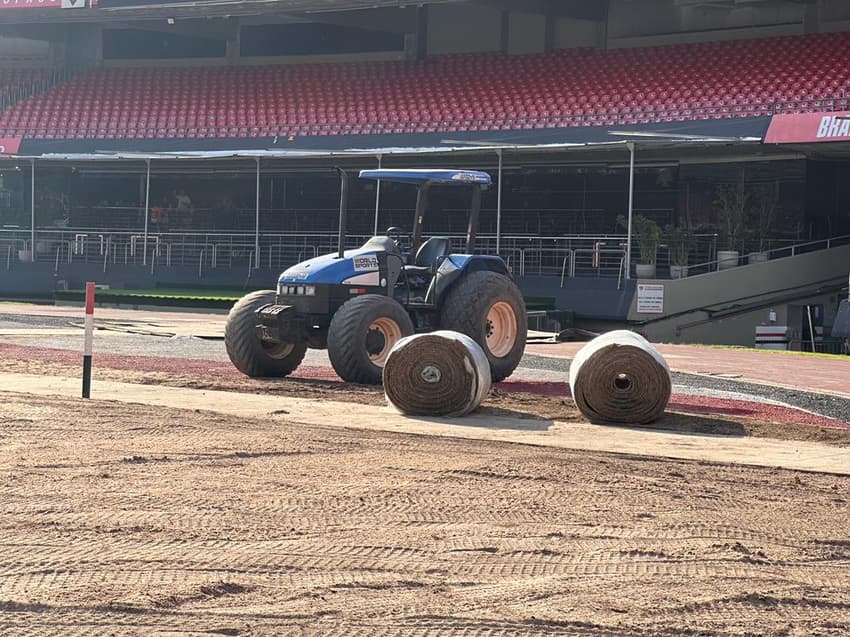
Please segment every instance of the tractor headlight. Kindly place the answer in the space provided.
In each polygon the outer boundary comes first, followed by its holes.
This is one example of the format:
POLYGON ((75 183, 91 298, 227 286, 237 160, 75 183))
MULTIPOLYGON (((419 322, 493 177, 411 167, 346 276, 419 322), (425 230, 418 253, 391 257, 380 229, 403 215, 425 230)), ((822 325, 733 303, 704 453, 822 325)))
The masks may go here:
POLYGON ((317 287, 313 286, 295 285, 279 284, 278 289, 278 296, 315 296, 317 287))

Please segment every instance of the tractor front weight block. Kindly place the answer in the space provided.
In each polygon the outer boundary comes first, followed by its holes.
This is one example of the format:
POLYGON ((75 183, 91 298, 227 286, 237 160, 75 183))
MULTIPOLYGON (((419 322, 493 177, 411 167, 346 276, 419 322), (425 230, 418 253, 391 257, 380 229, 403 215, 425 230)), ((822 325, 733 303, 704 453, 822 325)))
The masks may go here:
POLYGON ((293 306, 287 305, 265 305, 256 312, 258 323, 257 328, 259 337, 264 341, 277 343, 284 342, 294 342, 300 340, 299 336, 306 332, 306 324, 305 317, 297 315, 293 306))

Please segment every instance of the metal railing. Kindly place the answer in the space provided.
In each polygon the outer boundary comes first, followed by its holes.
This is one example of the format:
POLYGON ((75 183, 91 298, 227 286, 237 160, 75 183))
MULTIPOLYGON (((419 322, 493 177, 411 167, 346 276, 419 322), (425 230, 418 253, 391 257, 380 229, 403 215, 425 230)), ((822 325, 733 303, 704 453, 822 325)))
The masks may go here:
MULTIPOLYGON (((29 229, 0 229, 0 265, 9 271, 19 262, 50 262, 57 272, 64 266, 76 263, 97 264, 106 272, 113 266, 147 266, 153 271, 164 268, 186 268, 197 271, 201 279, 206 273, 237 268, 256 269, 257 236, 253 233, 187 231, 143 233, 143 229, 125 230, 94 230, 50 227, 37 229, 34 247, 29 229)), ((606 278, 622 280, 625 276, 626 236, 618 234, 545 236, 523 235, 499 236, 498 241, 495 235, 485 234, 478 237, 474 252, 481 254, 499 254, 517 277, 557 277, 563 286, 566 279, 580 277, 606 278)), ((264 233, 259 236, 259 268, 280 271, 309 258, 336 251, 337 233, 264 233)), ((697 235, 690 254, 695 264, 687 267, 690 276, 716 270, 718 265, 716 234, 697 235)), ((774 259, 850 244, 850 234, 827 239, 782 245, 767 251, 767 258, 774 259)), ((671 264, 669 247, 663 243, 659 247, 656 263, 660 276, 671 264)), ((357 248, 372 237, 368 234, 357 234, 346 237, 346 248, 357 248)), ((452 252, 465 252, 465 235, 449 235, 452 252)))
MULTIPOLYGON (((761 260, 771 260, 803 254, 846 245, 850 245, 850 235, 839 236, 802 242, 782 241, 777 241, 773 243, 786 243, 778 247, 771 248, 763 252, 753 251, 747 254, 739 253, 739 262, 732 265, 738 265, 746 258, 751 263, 761 262, 752 260, 752 254, 765 255, 761 260)), ((725 260, 715 258, 688 266, 688 272, 689 276, 711 272, 717 270, 725 260)))
MULTIPOLYGON (((547 232, 557 236, 603 235, 608 226, 606 210, 597 208, 573 208, 557 207, 533 209, 502 207, 501 231, 504 236, 540 236, 547 232)), ((221 232, 240 233, 253 231, 257 208, 243 206, 223 209, 195 206, 190 213, 172 208, 165 208, 163 216, 148 219, 150 232, 166 233, 173 232, 221 232)), ((78 205, 72 207, 67 213, 70 227, 96 232, 111 231, 119 232, 140 229, 144 227, 145 209, 143 205, 78 205)), ((339 208, 274 208, 262 207, 260 211, 260 227, 264 233, 282 234, 299 233, 323 234, 325 228, 336 226, 339 208)), ((430 215, 430 222, 441 228, 444 233, 461 235, 466 229, 468 210, 457 208, 443 208, 430 215)), ((374 206, 367 208, 348 208, 350 229, 356 232, 371 232, 374 220, 374 206)), ((411 209, 382 207, 380 211, 380 227, 407 226, 411 216, 411 209)), ((653 218, 662 226, 672 222, 674 212, 672 208, 650 208, 634 207, 634 214, 653 218)), ((496 226, 495 209, 485 209, 481 221, 481 232, 493 234, 496 226)))
MULTIPOLYGON (((44 228, 36 230, 35 254, 28 229, 0 229, 0 249, 6 246, 6 270, 19 261, 51 262, 57 272, 64 264, 97 263, 106 271, 113 265, 149 265, 153 268, 188 267, 197 268, 200 276, 211 271, 240 267, 253 268, 256 237, 253 233, 196 232, 152 232, 145 236, 142 230, 93 230, 74 228, 44 228)), ((475 252, 481 254, 498 254, 503 258, 510 269, 518 276, 557 277, 579 277, 620 278, 626 235, 500 236, 485 234, 477 238, 475 252)), ((259 235, 259 263, 261 268, 280 270, 315 256, 333 252, 337 246, 337 235, 330 233, 277 233, 259 235)), ((452 251, 462 253, 467 249, 465 235, 449 235, 452 251)), ((347 236, 346 248, 360 247, 371 235, 347 236)))

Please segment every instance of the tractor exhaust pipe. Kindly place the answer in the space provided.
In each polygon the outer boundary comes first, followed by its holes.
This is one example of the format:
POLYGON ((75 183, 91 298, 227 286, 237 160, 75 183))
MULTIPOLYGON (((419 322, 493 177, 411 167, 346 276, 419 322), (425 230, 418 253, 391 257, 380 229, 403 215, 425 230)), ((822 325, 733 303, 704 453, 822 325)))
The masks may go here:
POLYGON ((338 258, 343 260, 344 256, 345 245, 347 214, 348 182, 348 175, 343 169, 336 167, 336 171, 339 172, 341 183, 339 215, 338 246, 338 258))

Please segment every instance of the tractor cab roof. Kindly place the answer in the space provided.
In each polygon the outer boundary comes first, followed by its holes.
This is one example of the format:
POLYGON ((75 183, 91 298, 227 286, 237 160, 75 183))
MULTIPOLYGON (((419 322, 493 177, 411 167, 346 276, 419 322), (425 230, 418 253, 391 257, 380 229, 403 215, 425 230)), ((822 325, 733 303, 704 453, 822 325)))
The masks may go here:
POLYGON ((377 170, 362 170, 359 175, 360 178, 416 184, 420 186, 426 184, 457 185, 477 184, 486 186, 492 184, 490 175, 484 172, 467 170, 423 169, 379 169, 377 170))

